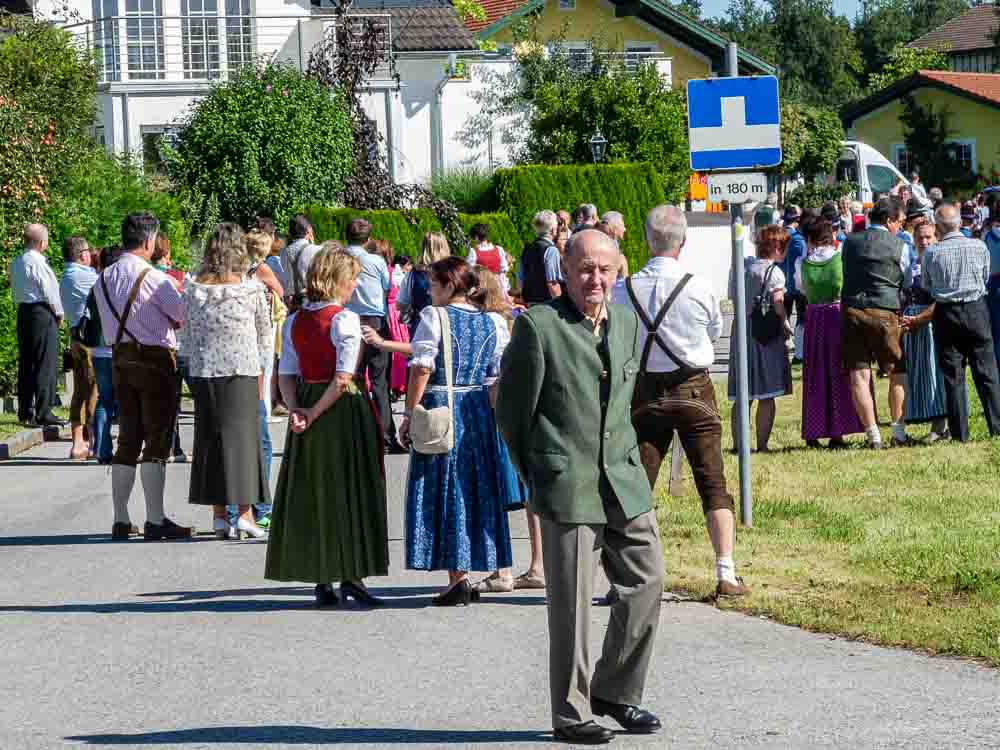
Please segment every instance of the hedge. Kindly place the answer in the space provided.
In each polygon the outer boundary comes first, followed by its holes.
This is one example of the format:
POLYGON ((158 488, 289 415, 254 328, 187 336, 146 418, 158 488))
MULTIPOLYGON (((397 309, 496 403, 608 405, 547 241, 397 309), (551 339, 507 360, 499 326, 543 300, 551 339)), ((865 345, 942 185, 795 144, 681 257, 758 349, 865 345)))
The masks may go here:
MULTIPOLYGON (((433 212, 426 209, 418 209, 405 213, 391 210, 359 211, 347 208, 332 208, 320 206, 308 206, 303 212, 313 224, 317 241, 333 240, 344 241, 347 225, 352 218, 363 218, 372 223, 372 237, 389 241, 394 252, 414 257, 419 255, 423 235, 427 232, 441 231, 441 224, 433 212)), ((515 257, 519 256, 523 244, 520 234, 505 214, 459 214, 459 220, 467 234, 474 224, 483 223, 489 227, 491 241, 510 251, 515 257)), ((454 254, 463 256, 467 254, 468 248, 451 248, 454 254)))
POLYGON ((532 218, 537 211, 544 209, 572 211, 580 203, 594 203, 600 212, 614 210, 623 214, 627 231, 621 246, 629 261, 630 270, 636 271, 646 262, 647 252, 644 240, 644 219, 650 209, 667 201, 661 176, 652 164, 628 164, 569 166, 531 165, 498 170, 495 175, 498 208, 509 216, 520 235, 522 244, 532 239, 532 218))

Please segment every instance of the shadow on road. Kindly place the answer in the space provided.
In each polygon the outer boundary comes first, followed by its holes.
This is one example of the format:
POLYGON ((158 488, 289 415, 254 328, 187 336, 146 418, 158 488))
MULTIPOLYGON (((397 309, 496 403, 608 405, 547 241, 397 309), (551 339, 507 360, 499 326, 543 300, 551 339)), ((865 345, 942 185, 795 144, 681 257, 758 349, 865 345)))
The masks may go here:
MULTIPOLYGON (((296 610, 315 611, 312 588, 289 587, 138 594, 142 597, 166 596, 175 598, 164 601, 111 602, 107 603, 71 603, 48 605, 0 605, 0 613, 69 614, 118 614, 203 613, 234 614, 252 612, 270 612, 296 610), (246 598, 255 596, 275 596, 309 598, 305 601, 290 599, 262 599, 246 598)), ((370 592, 385 599, 386 605, 381 609, 423 609, 431 606, 431 597, 442 590, 438 587, 401 587, 379 588, 371 587, 370 592)), ((498 604, 525 606, 545 605, 545 598, 540 596, 495 594, 484 596, 478 606, 498 604)), ((349 615, 369 610, 352 602, 322 610, 331 615, 338 613, 349 615)))
POLYGON ((113 734, 68 736, 65 740, 95 745, 172 745, 217 743, 222 744, 299 744, 308 745, 341 744, 491 744, 538 742, 553 742, 551 735, 536 731, 470 730, 446 730, 391 728, 327 728, 291 725, 286 726, 232 727, 217 727, 130 734, 113 734))

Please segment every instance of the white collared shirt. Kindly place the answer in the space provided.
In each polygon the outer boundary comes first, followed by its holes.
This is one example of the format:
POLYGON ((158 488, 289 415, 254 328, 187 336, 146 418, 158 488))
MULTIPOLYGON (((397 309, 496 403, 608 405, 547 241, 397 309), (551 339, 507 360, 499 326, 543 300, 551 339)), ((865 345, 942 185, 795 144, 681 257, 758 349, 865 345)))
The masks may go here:
MULTIPOLYGON (((658 329, 659 335, 675 355, 691 368, 709 368, 715 361, 714 341, 722 334, 723 322, 719 302, 707 283, 695 275, 679 294, 658 329)), ((685 273, 676 259, 659 256, 650 259, 644 268, 631 276, 634 292, 649 319, 653 321, 670 294, 685 273)), ((671 372, 679 368, 654 341, 647 366, 647 372, 671 372)), ((613 302, 633 308, 624 280, 620 280, 613 289, 613 302)), ((643 347, 647 336, 646 328, 639 320, 643 347)))
POLYGON ((59 283, 44 254, 34 249, 26 250, 12 262, 10 272, 13 299, 16 304, 48 303, 57 317, 62 317, 64 313, 59 290, 59 283))

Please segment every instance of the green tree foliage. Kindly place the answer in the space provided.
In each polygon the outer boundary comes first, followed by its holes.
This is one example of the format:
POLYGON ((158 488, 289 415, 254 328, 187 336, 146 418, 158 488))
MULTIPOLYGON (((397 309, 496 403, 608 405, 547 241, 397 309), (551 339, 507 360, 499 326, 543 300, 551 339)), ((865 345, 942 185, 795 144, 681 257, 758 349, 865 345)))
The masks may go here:
POLYGON ((903 97, 903 113, 900 118, 903 125, 905 143, 914 165, 919 169, 923 183, 940 186, 947 192, 970 188, 977 179, 955 159, 952 139, 954 132, 951 126, 951 116, 947 107, 922 106, 910 95, 903 97))
POLYGON ((832 172, 841 152, 845 133, 840 117, 835 110, 825 107, 802 104, 787 100, 782 103, 781 118, 783 161, 777 171, 781 174, 790 176, 800 174, 807 178, 832 172))
POLYGON ((499 208, 509 216, 525 242, 532 239, 531 219, 538 210, 572 209, 581 203, 592 202, 602 211, 614 209, 624 215, 627 232, 620 247, 629 260, 630 268, 637 270, 645 263, 647 253, 644 241, 644 223, 647 212, 653 207, 673 199, 665 195, 658 166, 651 164, 613 164, 581 166, 553 166, 531 165, 498 170, 495 177, 499 208))
POLYGON ((223 219, 248 224, 257 214, 271 215, 280 226, 299 206, 313 202, 331 203, 339 196, 352 165, 352 128, 346 108, 334 90, 304 76, 289 65, 260 63, 241 68, 229 80, 214 87, 207 97, 197 102, 188 114, 175 149, 166 149, 165 157, 170 171, 181 187, 199 195, 216 197, 223 219))
POLYGON ((592 53, 587 61, 571 55, 565 44, 565 33, 551 39, 540 39, 531 24, 520 24, 514 29, 515 66, 505 75, 483 70, 483 87, 474 94, 480 109, 466 121, 460 137, 469 148, 479 148, 498 121, 506 121, 504 141, 518 164, 587 164, 593 162, 589 142, 598 129, 608 141, 606 160, 615 163, 649 161, 657 166, 667 195, 676 202, 684 198, 689 170, 687 152, 686 104, 683 92, 672 88, 649 62, 641 64, 633 71, 627 70, 621 54, 609 48, 604 39, 592 39, 592 53))
POLYGON ((73 45, 69 34, 50 25, 25 17, 16 17, 0 14, 0 394, 10 394, 15 390, 17 349, 15 335, 15 308, 9 286, 8 264, 21 251, 24 225, 32 221, 48 222, 53 205, 74 187, 66 181, 75 168, 89 157, 93 145, 88 130, 93 123, 96 104, 96 72, 93 59, 73 45))
POLYGON ((849 196, 853 199, 857 190, 857 186, 854 182, 843 181, 827 185, 813 182, 807 182, 786 195, 783 202, 787 205, 792 204, 805 208, 818 208, 828 201, 835 201, 844 196, 849 196))
POLYGON ((730 0, 724 16, 712 19, 707 24, 720 31, 737 44, 772 62, 776 61, 776 38, 772 22, 770 6, 755 0, 730 0))
POLYGON ((872 92, 880 90, 899 80, 906 78, 919 70, 949 70, 948 54, 938 49, 912 48, 900 43, 891 52, 888 60, 881 71, 869 77, 869 88, 872 92))
POLYGON ((673 2, 668 3, 677 10, 694 19, 700 19, 702 12, 702 0, 677 0, 673 2))
POLYGON ((811 103, 838 107, 856 98, 860 91, 858 82, 863 66, 854 35, 847 18, 835 14, 832 0, 769 0, 771 18, 774 31, 776 60, 780 63, 782 92, 785 97, 811 103))
POLYGON ((465 166, 447 169, 434 174, 431 179, 429 187, 433 196, 454 206, 458 211, 472 213, 490 211, 495 201, 492 173, 485 168, 476 166, 465 166))
POLYGON ((907 44, 917 39, 951 19, 960 15, 970 7, 968 0, 864 0, 855 21, 854 28, 864 65, 864 78, 866 82, 874 75, 880 74, 892 60, 894 51, 898 46, 907 44))
POLYGON ((92 140, 87 131, 93 124, 96 105, 96 69, 92 59, 73 45, 69 33, 29 18, 0 15, 0 272, 4 271, 12 253, 18 252, 23 223, 40 217, 69 169, 87 154, 92 140))

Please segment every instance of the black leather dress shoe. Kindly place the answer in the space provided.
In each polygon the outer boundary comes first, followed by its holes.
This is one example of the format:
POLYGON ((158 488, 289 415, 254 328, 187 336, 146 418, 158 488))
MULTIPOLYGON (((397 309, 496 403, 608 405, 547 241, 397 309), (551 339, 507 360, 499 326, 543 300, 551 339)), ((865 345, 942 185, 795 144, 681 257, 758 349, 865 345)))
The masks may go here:
POLYGON ((338 605, 340 600, 331 583, 317 584, 314 589, 315 601, 318 608, 332 607, 338 605))
POLYGON ((612 731, 592 721, 554 729, 554 735, 557 740, 573 744, 592 745, 609 744, 615 735, 612 731))
POLYGON ((367 589, 352 582, 342 582, 340 586, 340 596, 346 603, 349 599, 353 599, 359 604, 369 607, 381 607, 385 605, 385 601, 372 595, 367 589))
POLYGON ((591 702, 592 712, 598 716, 608 716, 616 721, 629 733, 642 734, 654 733, 660 730, 662 726, 660 721, 655 715, 636 706, 625 704, 617 704, 608 702, 592 697, 591 702))
POLYGON ((63 427, 68 423, 52 415, 36 420, 38 425, 44 427, 63 427))

